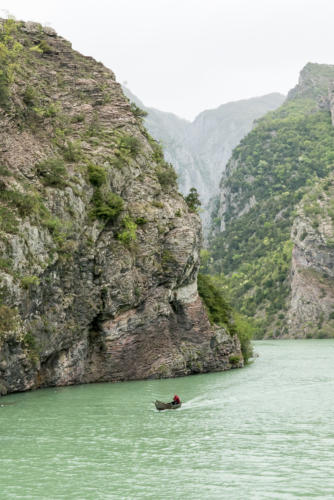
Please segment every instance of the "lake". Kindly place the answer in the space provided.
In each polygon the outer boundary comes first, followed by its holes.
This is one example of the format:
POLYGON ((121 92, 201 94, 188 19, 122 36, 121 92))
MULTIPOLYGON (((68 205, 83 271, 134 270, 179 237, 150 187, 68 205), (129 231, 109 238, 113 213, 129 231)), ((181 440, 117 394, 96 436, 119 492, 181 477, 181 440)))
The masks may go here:
POLYGON ((62 388, 54 388, 6 396, 0 401, 0 419, 0 500, 15 499, 93 499, 257 499, 334 498, 334 340, 285 340, 281 341, 259 341, 254 343, 258 358, 245 369, 175 379, 107 384, 96 384, 62 388), (171 400, 176 392, 185 402, 180 410, 157 412, 152 402, 156 399, 171 400))

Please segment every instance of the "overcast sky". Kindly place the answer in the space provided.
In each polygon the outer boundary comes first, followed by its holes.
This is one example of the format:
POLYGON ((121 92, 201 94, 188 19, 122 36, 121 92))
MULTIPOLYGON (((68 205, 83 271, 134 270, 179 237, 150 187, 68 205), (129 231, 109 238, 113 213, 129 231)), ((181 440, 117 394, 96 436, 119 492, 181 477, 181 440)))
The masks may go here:
POLYGON ((202 110, 215 107, 227 102, 277 91, 285 94, 297 83, 299 71, 308 61, 334 64, 334 0, 1 0, 0 7, 21 20, 32 20, 51 25, 58 33, 71 41, 73 48, 102 62, 114 71, 119 82, 127 81, 127 86, 147 105, 192 119, 202 110))

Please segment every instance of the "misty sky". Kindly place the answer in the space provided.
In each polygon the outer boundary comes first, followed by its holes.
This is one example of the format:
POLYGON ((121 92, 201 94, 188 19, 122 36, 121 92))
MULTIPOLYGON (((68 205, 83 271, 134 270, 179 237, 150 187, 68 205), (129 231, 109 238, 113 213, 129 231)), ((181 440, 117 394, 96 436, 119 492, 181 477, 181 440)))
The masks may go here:
POLYGON ((147 105, 192 119, 202 110, 215 107, 226 102, 277 91, 284 94, 297 83, 299 71, 308 61, 334 64, 334 0, 79 0, 1 0, 2 18, 5 10, 20 20, 32 20, 51 25, 58 33, 71 41, 73 48, 102 62, 114 71, 119 82, 127 81, 127 86, 147 105))

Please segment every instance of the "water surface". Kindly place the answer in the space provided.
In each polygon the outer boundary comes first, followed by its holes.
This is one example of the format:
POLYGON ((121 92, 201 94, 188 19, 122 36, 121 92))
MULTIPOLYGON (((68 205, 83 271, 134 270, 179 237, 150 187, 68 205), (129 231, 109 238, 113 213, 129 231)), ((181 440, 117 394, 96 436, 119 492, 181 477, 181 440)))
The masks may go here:
POLYGON ((117 499, 280 499, 309 498, 334 499, 334 340, 307 340, 301 341, 264 341, 255 343, 255 349, 260 355, 252 365, 241 370, 167 380, 91 385, 43 390, 0 398, 0 404, 15 403, 0 407, 0 499, 78 499, 82 500, 117 499), (158 413, 152 403, 155 399, 170 400, 176 391, 186 402, 179 410, 158 413))

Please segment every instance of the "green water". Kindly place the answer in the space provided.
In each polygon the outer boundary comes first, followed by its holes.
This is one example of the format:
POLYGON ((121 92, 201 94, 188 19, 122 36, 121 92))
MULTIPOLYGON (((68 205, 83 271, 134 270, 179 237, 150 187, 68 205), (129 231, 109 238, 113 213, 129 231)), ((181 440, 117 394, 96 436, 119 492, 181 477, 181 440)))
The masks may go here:
POLYGON ((166 499, 279 499, 306 498, 334 499, 334 340, 308 340, 304 341, 267 341, 255 343, 255 349, 260 355, 252 365, 242 370, 168 380, 92 385, 43 390, 1 398, 0 404, 16 403, 0 408, 0 499, 139 499, 143 498, 166 499), (170 400, 175 391, 186 401, 180 410, 158 413, 151 402, 156 398, 170 400))

